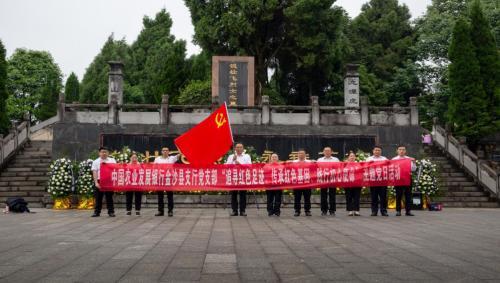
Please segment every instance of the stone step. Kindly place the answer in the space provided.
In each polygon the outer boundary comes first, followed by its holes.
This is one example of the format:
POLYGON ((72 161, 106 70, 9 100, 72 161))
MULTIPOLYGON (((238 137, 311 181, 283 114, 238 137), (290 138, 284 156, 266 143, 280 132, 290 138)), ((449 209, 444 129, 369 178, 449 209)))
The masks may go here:
POLYGON ((25 163, 20 164, 15 162, 14 163, 9 165, 10 168, 24 168, 22 167, 29 168, 44 168, 48 170, 49 170, 50 164, 44 163, 36 163, 36 162, 29 164, 23 164, 25 163))
POLYGON ((50 155, 43 155, 37 156, 21 155, 17 155, 15 158, 16 160, 21 159, 30 159, 39 158, 46 159, 50 159, 53 157, 50 155))
POLYGON ((442 172, 439 174, 441 178, 448 177, 467 177, 467 175, 465 173, 461 172, 442 172))
POLYGON ((0 177, 7 177, 24 176, 48 176, 48 172, 5 172, 5 171, 0 174, 0 177))
POLYGON ((35 197, 44 197, 47 193, 44 191, 0 191, 0 197, 24 197, 28 196, 35 197))
POLYGON ((479 197, 478 196, 460 197, 453 197, 446 196, 442 197, 435 197, 432 199, 438 202, 489 202, 491 198, 483 196, 479 197))
POLYGON ((466 177, 454 177, 448 176, 450 177, 440 177, 441 181, 446 182, 471 182, 472 180, 472 178, 466 177))
POLYGON ((45 180, 37 181, 25 180, 23 181, 10 181, 6 183, 8 184, 3 184, 6 182, 2 182, 2 184, 0 184, 0 188, 3 187, 8 187, 27 186, 31 186, 44 185, 48 182, 45 180))
POLYGON ((482 192, 482 189, 478 188, 480 187, 472 186, 463 186, 465 187, 459 186, 450 186, 448 187, 444 187, 440 188, 444 191, 453 192, 482 192))
POLYGON ((456 186, 454 187, 461 186, 459 187, 473 186, 477 184, 471 181, 452 182, 445 182, 447 181, 441 182, 442 181, 438 182, 438 186, 443 187, 449 187, 456 186))
POLYGON ((478 191, 473 192, 455 191, 449 191, 445 193, 446 198, 447 197, 488 197, 488 194, 484 192, 478 191))
POLYGON ((51 160, 50 158, 36 158, 32 159, 18 159, 14 160, 13 164, 35 164, 42 163, 47 165, 50 166, 51 160))
POLYGON ((498 203, 494 202, 442 202, 444 207, 452 207, 471 208, 497 208, 499 207, 498 203))
POLYGON ((2 187, 1 189, 5 191, 45 191, 46 186, 44 185, 35 185, 31 186, 16 186, 2 187))
MULTIPOLYGON (((23 196, 23 198, 26 202, 31 203, 38 202, 42 203, 43 199, 43 197, 35 196, 23 196)), ((0 203, 5 203, 8 197, 6 196, 0 196, 0 203)))

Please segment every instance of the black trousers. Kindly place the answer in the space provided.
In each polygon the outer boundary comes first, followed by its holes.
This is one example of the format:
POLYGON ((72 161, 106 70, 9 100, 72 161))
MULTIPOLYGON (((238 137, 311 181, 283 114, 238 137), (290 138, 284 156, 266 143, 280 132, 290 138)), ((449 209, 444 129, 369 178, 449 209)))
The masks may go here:
POLYGON ((138 211, 141 209, 142 198, 143 192, 141 191, 128 191, 125 193, 126 197, 126 209, 127 211, 131 211, 132 209, 132 201, 135 195, 135 210, 138 211))
POLYGON ((326 213, 327 211, 334 212, 336 211, 336 188, 323 188, 320 190, 321 204, 321 211, 326 213))
POLYGON ((280 214, 280 208, 282 200, 282 190, 266 190, 267 198, 267 209, 268 213, 275 214, 280 214))
POLYGON ((405 209, 407 213, 411 211, 412 201, 412 187, 410 186, 397 186, 395 187, 396 193, 396 211, 401 212, 401 202, 403 194, 404 194, 405 198, 405 209))
POLYGON ((102 204, 103 198, 105 195, 106 199, 106 204, 108 212, 108 214, 114 213, 113 192, 111 191, 104 191, 106 192, 101 191, 96 187, 94 187, 94 196, 95 204, 94 213, 96 214, 100 214, 102 209, 102 204))
POLYGON ((245 212, 246 208, 247 201, 247 191, 245 190, 240 190, 238 191, 235 190, 231 191, 231 205, 233 212, 238 212, 238 206, 239 206, 239 210, 241 212, 245 212), (240 197, 239 204, 239 205, 238 204, 238 193, 240 197))
MULTIPOLYGON (((163 191, 158 191, 158 211, 160 212, 164 212, 164 196, 165 192, 163 191)), ((168 191, 167 193, 166 191, 167 196, 168 206, 168 210, 169 212, 173 211, 174 205, 173 197, 173 193, 172 191, 168 191)))
POLYGON ((347 211, 359 211, 360 209, 360 202, 361 188, 357 187, 358 188, 347 188, 345 189, 346 201, 346 207, 347 211))
POLYGON ((387 197, 387 187, 383 186, 385 187, 372 187, 370 188, 371 200, 371 207, 372 213, 377 213, 378 211, 379 205, 380 203, 380 212, 382 213, 386 213, 387 211, 387 202, 388 204, 387 197))
POLYGON ((300 213, 301 209, 301 202, 302 194, 304 197, 304 209, 306 212, 310 212, 311 206, 311 196, 312 192, 311 189, 298 189, 294 190, 294 207, 295 211, 300 213))

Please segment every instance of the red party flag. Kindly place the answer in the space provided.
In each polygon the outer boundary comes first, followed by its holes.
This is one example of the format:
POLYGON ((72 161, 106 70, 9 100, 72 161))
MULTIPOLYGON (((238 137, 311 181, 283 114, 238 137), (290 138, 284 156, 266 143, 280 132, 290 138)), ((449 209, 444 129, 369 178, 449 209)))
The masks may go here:
POLYGON ((174 143, 183 155, 185 155, 189 162, 195 166, 204 166, 213 164, 229 150, 233 143, 233 138, 228 115, 226 103, 225 103, 204 120, 184 134, 175 139, 174 143))

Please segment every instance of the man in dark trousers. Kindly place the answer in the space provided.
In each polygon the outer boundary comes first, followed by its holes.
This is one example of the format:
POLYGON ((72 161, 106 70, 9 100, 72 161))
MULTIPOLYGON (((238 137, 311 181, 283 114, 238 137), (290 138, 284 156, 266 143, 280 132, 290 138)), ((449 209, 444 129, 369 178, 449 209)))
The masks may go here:
MULTIPOLYGON (((371 201, 371 208, 372 212, 371 216, 377 216, 379 204, 380 204, 380 211, 382 216, 388 216, 387 211, 387 186, 380 187, 370 187, 371 201)), ((367 158, 366 161, 368 162, 372 161, 377 162, 388 160, 386 157, 382 156, 382 148, 379 146, 373 146, 373 155, 367 158)))
MULTIPOLYGON (((401 216, 401 207, 402 195, 405 194, 405 216, 415 216, 411 213, 412 199, 412 187, 410 183, 410 186, 395 186, 396 194, 396 216, 401 216)), ((411 170, 412 172, 416 171, 416 165, 414 161, 416 159, 406 156, 406 146, 400 144, 397 149, 397 156, 391 160, 410 159, 411 161, 411 170)))
MULTIPOLYGON (((163 147, 162 150, 161 156, 155 158, 154 163, 157 164, 172 164, 177 162, 180 155, 181 154, 178 154, 174 156, 169 156, 169 148, 167 147, 163 147)), ((159 191, 157 192, 158 196, 158 213, 155 214, 155 216, 164 216, 164 191, 159 191)), ((171 217, 173 216, 173 209, 174 205, 173 196, 173 191, 167 191, 168 211, 168 216, 171 217)))
MULTIPOLYGON (((231 203, 232 211, 231 216, 238 216, 238 207, 239 209, 239 216, 247 216, 246 211, 246 202, 247 190, 238 190, 240 191, 232 190, 231 193, 231 203), (238 206, 238 193, 240 197, 239 208, 238 206)), ((244 153, 244 147, 242 143, 236 143, 234 147, 234 153, 228 156, 227 160, 225 164, 252 164, 251 158, 248 154, 244 153)))
MULTIPOLYGON (((305 215, 307 216, 311 216, 311 196, 312 192, 311 189, 295 189, 294 192, 294 209, 295 211, 294 216, 300 216, 301 210, 301 202, 302 194, 304 197, 304 205, 305 215)), ((298 159, 293 161, 295 163, 307 163, 312 161, 307 159, 306 158, 306 151, 303 149, 299 149, 297 155, 298 159)))
POLYGON ((103 197, 106 196, 106 203, 109 217, 115 217, 114 210, 113 195, 113 191, 108 191, 104 192, 100 190, 101 188, 99 183, 100 175, 100 170, 101 164, 108 163, 116 163, 115 159, 111 157, 108 157, 109 152, 107 148, 103 147, 99 147, 99 158, 93 161, 91 169, 92 171, 94 183, 94 194, 95 204, 94 213, 91 217, 99 217, 102 209, 102 205, 103 197))
MULTIPOLYGON (((321 202, 321 208, 322 216, 326 216, 328 212, 332 216, 334 216, 336 211, 336 187, 332 187, 328 188, 321 188, 320 192, 321 202)), ((331 147, 325 147, 323 150, 323 157, 317 159, 316 163, 329 162, 340 162, 338 158, 332 156, 333 151, 331 147)))

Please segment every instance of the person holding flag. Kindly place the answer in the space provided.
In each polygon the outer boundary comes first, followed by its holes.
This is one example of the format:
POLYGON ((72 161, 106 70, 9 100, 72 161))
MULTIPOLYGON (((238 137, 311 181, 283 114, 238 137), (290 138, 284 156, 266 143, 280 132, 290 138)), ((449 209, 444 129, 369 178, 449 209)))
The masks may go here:
POLYGON ((91 170, 93 175, 94 185, 94 199, 95 203, 94 212, 91 217, 99 217, 101 212, 103 198, 105 195, 108 214, 111 217, 115 217, 114 209, 113 196, 113 191, 102 191, 100 183, 100 169, 101 165, 106 163, 113 164, 117 161, 113 158, 108 156, 109 152, 106 147, 99 147, 99 157, 92 162, 91 170))
MULTIPOLYGON (((169 156, 169 148, 167 147, 163 147, 162 150, 162 155, 158 157, 155 158, 154 163, 157 164, 173 164, 177 162, 179 158, 180 154, 178 154, 174 156, 169 156)), ((155 214, 155 216, 164 216, 164 191, 159 191, 157 192, 158 198, 158 213, 155 214)), ((168 211, 168 216, 171 217, 173 216, 173 209, 174 205, 173 196, 173 191, 167 191, 168 211)))
MULTIPOLYGON (((238 216, 238 207, 239 209, 239 216, 247 216, 246 211, 246 202, 247 190, 232 190, 231 193, 231 203, 232 211, 231 216, 238 216), (237 197, 239 193, 240 198, 239 207, 238 206, 238 201, 237 197)), ((234 153, 229 156, 225 164, 252 164, 251 158, 249 154, 244 153, 244 147, 242 143, 236 143, 234 149, 234 153)))

